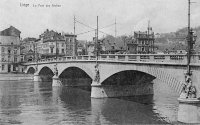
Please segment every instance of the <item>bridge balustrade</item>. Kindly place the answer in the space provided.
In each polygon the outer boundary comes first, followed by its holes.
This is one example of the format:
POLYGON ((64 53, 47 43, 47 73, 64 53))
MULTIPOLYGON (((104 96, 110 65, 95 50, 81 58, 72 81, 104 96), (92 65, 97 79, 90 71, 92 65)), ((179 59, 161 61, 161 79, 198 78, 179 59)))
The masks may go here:
POLYGON ((73 58, 71 57, 67 57, 67 60, 71 60, 73 58))
POLYGON ((80 60, 84 60, 82 59, 83 57, 82 56, 78 56, 77 59, 80 60))
POLYGON ((100 55, 100 60, 107 60, 107 56, 106 55, 102 55, 101 57, 100 55))
POLYGON ((109 55, 107 59, 110 60, 115 60, 116 55, 109 55))
POLYGON ((191 58, 191 63, 200 63, 200 55, 192 55, 191 58))
POLYGON ((90 56, 90 60, 96 60, 96 56, 90 56))
POLYGON ((125 61, 125 55, 119 55, 118 58, 119 61, 125 61))
POLYGON ((89 60, 89 56, 85 55, 87 56, 83 56, 83 60, 89 60))
MULTIPOLYGON (((123 62, 124 61, 129 62, 148 62, 155 63, 153 62, 166 63, 174 63, 178 64, 178 63, 182 64, 186 64, 187 62, 187 55, 181 54, 145 54, 101 54, 98 59, 100 61, 115 61, 123 62)), ((56 58, 51 58, 38 60, 38 63, 58 62, 80 60, 86 61, 87 60, 96 60, 96 56, 84 55, 80 55, 75 58, 71 56, 59 57, 56 61, 56 58)), ((191 58, 191 63, 193 63, 200 64, 200 55, 192 55, 191 58)), ((35 62, 28 62, 25 64, 33 63, 35 62)))
POLYGON ((126 57, 126 61, 137 61, 137 56, 135 55, 127 55, 126 57))
POLYGON ((165 60, 165 56, 163 55, 157 55, 153 57, 155 58, 153 59, 158 60, 165 60))

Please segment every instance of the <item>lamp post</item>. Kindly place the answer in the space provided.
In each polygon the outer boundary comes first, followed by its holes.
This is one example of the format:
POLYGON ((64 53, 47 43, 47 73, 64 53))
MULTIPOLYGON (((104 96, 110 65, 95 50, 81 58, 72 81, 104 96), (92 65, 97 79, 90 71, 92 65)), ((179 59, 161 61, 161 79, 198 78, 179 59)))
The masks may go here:
POLYGON ((37 46, 35 42, 34 42, 33 46, 34 44, 34 61, 36 61, 35 73, 36 71, 37 73, 38 67, 38 57, 37 46))
POLYGON ((183 100, 187 102, 191 100, 189 99, 193 99, 192 102, 193 102, 195 98, 197 103, 199 101, 196 97, 196 89, 194 85, 192 83, 192 75, 190 63, 191 61, 191 54, 194 53, 193 46, 194 45, 196 40, 196 36, 192 33, 194 33, 192 29, 190 27, 190 4, 191 4, 190 0, 188 0, 188 27, 187 44, 188 48, 187 57, 187 70, 185 74, 185 83, 184 83, 182 91, 180 96, 179 101, 183 101, 183 100))
POLYGON ((58 52, 58 47, 57 42, 58 38, 57 40, 58 35, 57 37, 58 34, 57 33, 55 37, 56 43, 56 48, 55 46, 56 50, 56 62, 54 66, 54 74, 57 78, 58 74, 57 64, 58 52))
POLYGON ((100 81, 100 74, 98 60, 99 52, 99 48, 98 35, 98 15, 97 17, 97 23, 96 36, 96 58, 95 71, 95 76, 94 80, 98 85, 100 81))

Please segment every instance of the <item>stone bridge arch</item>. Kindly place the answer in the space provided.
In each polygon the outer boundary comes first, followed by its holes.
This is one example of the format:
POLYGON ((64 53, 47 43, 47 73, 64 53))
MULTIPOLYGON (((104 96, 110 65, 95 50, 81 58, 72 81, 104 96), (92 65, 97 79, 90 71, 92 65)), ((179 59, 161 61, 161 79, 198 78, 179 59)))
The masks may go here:
POLYGON ((52 79, 52 78, 54 75, 55 65, 57 65, 56 68, 57 66, 58 74, 58 79, 59 77, 62 73, 64 71, 69 68, 74 67, 75 67, 82 70, 83 71, 93 80, 94 76, 94 72, 92 70, 93 66, 90 65, 92 64, 85 63, 87 64, 79 63, 56 63, 58 64, 54 63, 46 63, 48 64, 44 64, 38 65, 38 69, 36 73, 34 73, 38 76, 39 80, 39 81, 43 81, 45 78, 44 74, 45 75, 49 78, 47 79, 52 79), (51 70, 51 73, 47 72, 41 74, 41 72, 45 67, 51 70))
MULTIPOLYGON (((100 83, 102 83, 107 79, 117 73, 125 71, 129 71, 129 70, 141 72, 148 74, 155 77, 157 79, 158 79, 163 82, 170 86, 174 91, 180 94, 182 89, 183 84, 181 80, 179 79, 185 79, 183 78, 177 78, 179 77, 176 73, 172 74, 171 71, 167 70, 165 69, 167 68, 153 66, 151 65, 126 65, 122 67, 121 67, 117 65, 111 65, 105 64, 107 65, 102 64, 101 66, 101 63, 99 67, 100 71, 100 83)), ((181 74, 181 75, 185 73, 183 72, 179 73, 181 74)))
MULTIPOLYGON (((52 81, 53 75, 54 77, 53 68, 53 64, 43 64, 41 65, 37 65, 37 69, 35 73, 34 74, 34 81, 52 81)), ((36 65, 34 65, 35 67, 36 70, 36 65)))
POLYGON ((42 70, 46 67, 49 68, 53 73, 54 69, 54 64, 44 64, 42 65, 38 65, 38 70, 36 72, 38 75, 41 71, 42 70))
POLYGON ((69 68, 73 67, 83 70, 93 81, 93 79, 95 75, 95 73, 92 69, 93 67, 92 66, 88 67, 86 64, 86 66, 83 64, 67 64, 69 65, 62 64, 58 64, 58 76, 60 76, 63 72, 64 71, 69 68))
POLYGON ((27 67, 26 71, 25 69, 25 73, 30 74, 34 74, 35 72, 35 67, 31 66, 29 67, 27 67))

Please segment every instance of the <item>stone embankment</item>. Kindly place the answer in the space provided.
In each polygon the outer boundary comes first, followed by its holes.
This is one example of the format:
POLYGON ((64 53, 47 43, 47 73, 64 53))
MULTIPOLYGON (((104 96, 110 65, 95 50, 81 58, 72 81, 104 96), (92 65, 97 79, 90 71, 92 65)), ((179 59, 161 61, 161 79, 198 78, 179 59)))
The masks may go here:
POLYGON ((31 74, 17 74, 8 73, 4 74, 0 74, 0 81, 10 81, 23 80, 32 80, 33 79, 33 75, 31 74))

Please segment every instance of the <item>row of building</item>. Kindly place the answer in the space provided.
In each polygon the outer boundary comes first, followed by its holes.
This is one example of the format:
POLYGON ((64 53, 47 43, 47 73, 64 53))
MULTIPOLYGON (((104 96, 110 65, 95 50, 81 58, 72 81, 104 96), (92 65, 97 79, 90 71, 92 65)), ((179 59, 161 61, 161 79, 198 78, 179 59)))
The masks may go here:
POLYGON ((59 33, 56 32, 52 30, 51 31, 47 29, 45 32, 40 35, 38 39, 28 37, 22 40, 21 45, 21 54, 23 55, 24 59, 25 62, 34 60, 38 59, 54 57, 61 56, 69 56, 73 55, 74 46, 75 47, 76 47, 74 40, 76 40, 76 35, 71 34, 59 33))
MULTIPOLYGON (((0 32, 0 54, 1 58, 0 63, 0 72, 6 73, 9 72, 23 72, 23 68, 19 67, 21 62, 25 62, 47 58, 63 56, 89 55, 95 55, 97 46, 95 36, 92 41, 77 40, 77 36, 73 34, 65 33, 59 33, 52 30, 46 30, 37 38, 33 38, 27 37, 22 40, 20 36, 21 32, 11 25, 10 27, 0 32)), ((155 40, 153 31, 148 29, 148 31, 144 32, 134 32, 134 36, 125 37, 120 39, 112 38, 112 36, 108 36, 99 40, 98 44, 100 53, 105 54, 116 54, 122 53, 139 54, 143 54, 154 53, 154 42, 155 40)))

